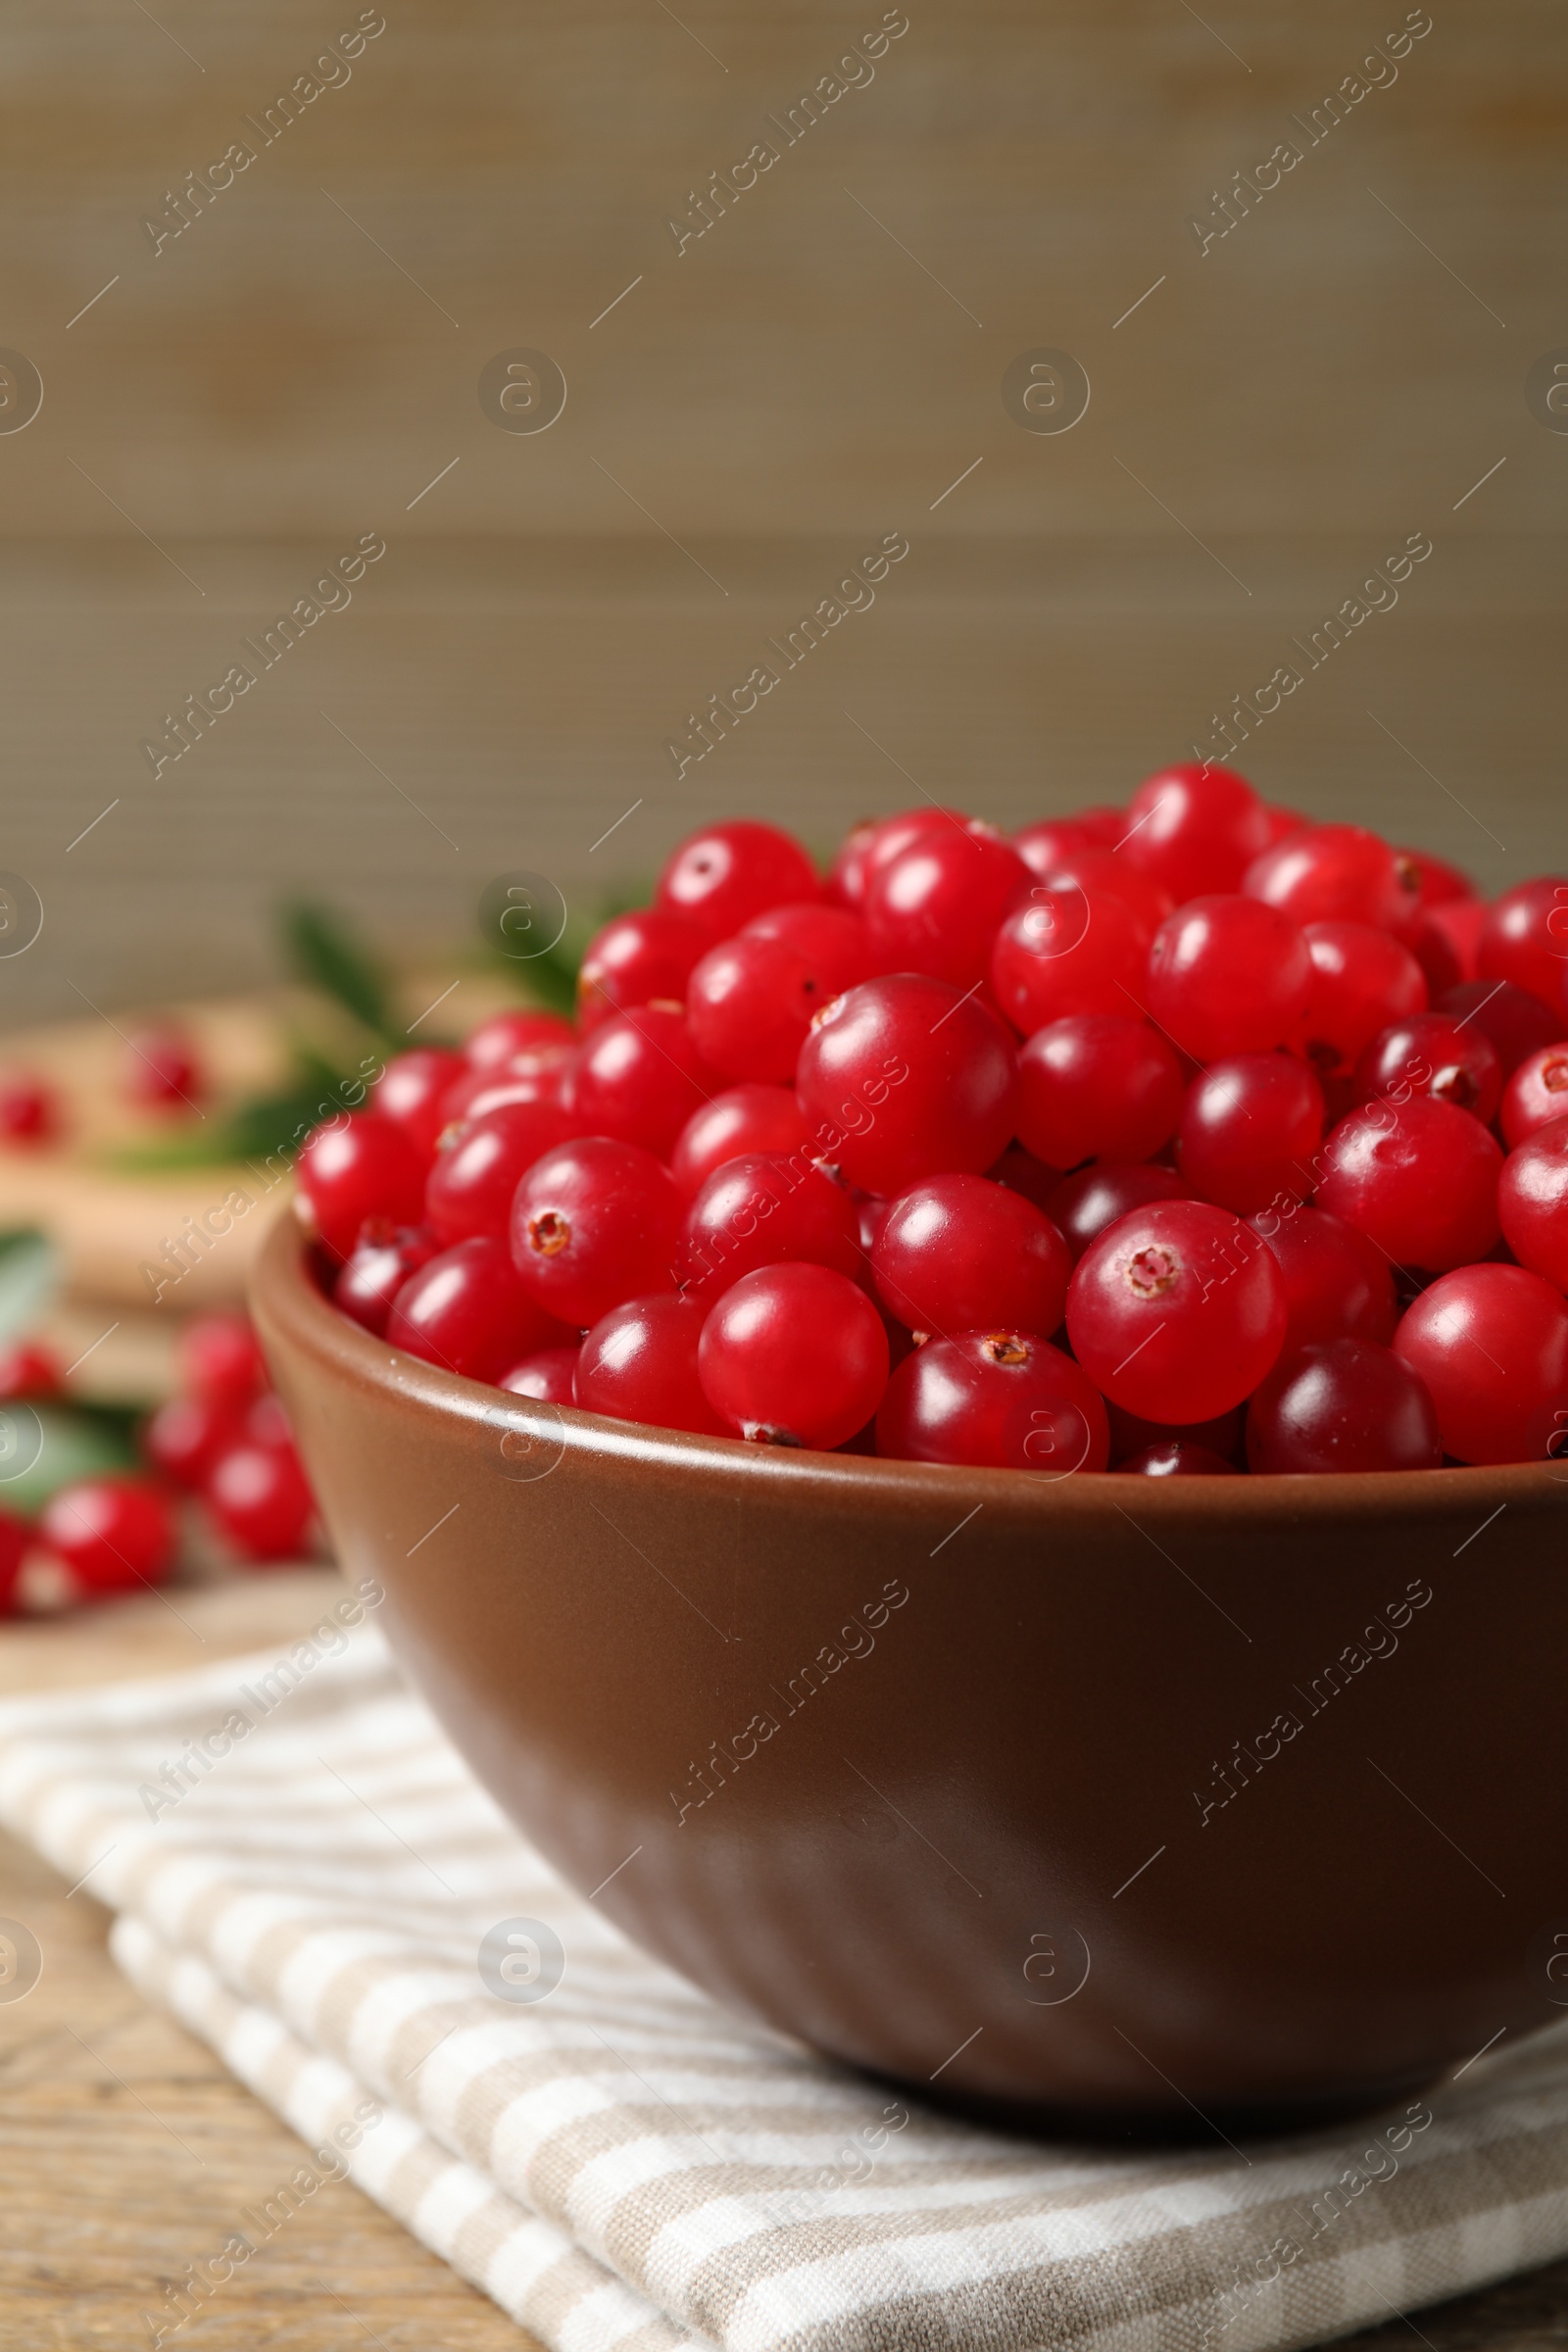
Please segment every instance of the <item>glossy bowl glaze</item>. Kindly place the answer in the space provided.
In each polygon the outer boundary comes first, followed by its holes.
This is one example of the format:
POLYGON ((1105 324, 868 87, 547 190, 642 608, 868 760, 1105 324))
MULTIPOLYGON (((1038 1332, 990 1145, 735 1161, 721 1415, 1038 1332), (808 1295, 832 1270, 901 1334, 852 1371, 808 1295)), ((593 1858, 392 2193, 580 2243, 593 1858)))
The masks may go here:
POLYGON ((845 2061, 1002 2115, 1134 2128, 1242 2129, 1370 2105, 1425 2082, 1497 2034, 1552 2019, 1551 1936, 1568 1951, 1568 1464, 1355 1477, 1197 1480, 1033 1476, 783 1450, 672 1434, 510 1396, 401 1354, 338 1315, 320 1297, 291 1218, 271 1233, 253 1286, 254 1312, 346 1573, 379 1577, 395 1649, 478 1778, 564 1876, 635 1938, 720 2000, 845 2061))

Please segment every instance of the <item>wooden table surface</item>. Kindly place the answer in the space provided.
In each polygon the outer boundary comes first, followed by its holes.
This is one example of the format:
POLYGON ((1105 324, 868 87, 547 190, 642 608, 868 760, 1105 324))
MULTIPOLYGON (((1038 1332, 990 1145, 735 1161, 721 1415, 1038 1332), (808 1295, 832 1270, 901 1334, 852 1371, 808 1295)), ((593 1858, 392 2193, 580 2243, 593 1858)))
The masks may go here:
MULTIPOLYGON (((24 2001, 0 2008, 0 2178, 6 2184, 0 2258, 0 2352, 140 2345, 152 2340, 142 2315, 162 2306, 164 2283, 224 2236, 295 2167, 300 2142, 191 2035, 141 1999, 119 1975, 105 1948, 111 1914, 84 1889, 74 1893, 30 1849, 0 1834, 0 1915, 29 1924, 46 1955, 42 1979, 24 2001)), ((370 2345, 406 2352, 531 2352, 532 2340, 346 2180, 329 2185, 181 2331, 196 2352, 251 2352, 259 2344, 304 2352, 370 2345)), ((181 1624, 155 1595, 73 1619, 11 1626, 0 1637, 0 1690, 6 1693, 160 1672, 287 1641, 320 1616, 329 1570, 251 1576, 180 1595, 181 1624)), ((1434 2352, 1542 2352, 1568 2344, 1568 2261, 1348 2340, 1365 2352, 1422 2341, 1434 2352)))

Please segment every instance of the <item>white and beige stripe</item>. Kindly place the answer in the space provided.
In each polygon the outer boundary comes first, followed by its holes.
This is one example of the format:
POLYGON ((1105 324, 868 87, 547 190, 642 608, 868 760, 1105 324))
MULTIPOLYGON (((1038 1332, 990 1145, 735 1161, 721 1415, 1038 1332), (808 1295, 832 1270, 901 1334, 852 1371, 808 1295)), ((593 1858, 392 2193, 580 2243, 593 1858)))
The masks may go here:
POLYGON ((119 1912, 113 1949, 134 1984, 168 2005, 314 2147, 368 2097, 380 2116, 342 2163, 368 2193, 558 2352, 666 2352, 707 2342, 733 2352, 919 2352, 983 2342, 997 2352, 1254 2352, 1314 2342, 1568 2252, 1568 2029, 1496 2052, 1428 2097, 1432 2119, 1393 2161, 1372 2123, 1231 2151, 1118 2152, 1027 2142, 954 2122, 731 2017, 629 1944, 551 1873, 474 1785, 367 1625, 155 1822, 137 1793, 270 1662, 245 1659, 194 1675, 0 1706, 0 1816, 119 1912), (557 1989, 528 2007, 497 1999, 476 1972, 479 1940, 500 1920, 546 1921, 567 1955, 557 1989), (1324 2208, 1324 2192, 1349 2176, 1364 2186, 1324 2208))

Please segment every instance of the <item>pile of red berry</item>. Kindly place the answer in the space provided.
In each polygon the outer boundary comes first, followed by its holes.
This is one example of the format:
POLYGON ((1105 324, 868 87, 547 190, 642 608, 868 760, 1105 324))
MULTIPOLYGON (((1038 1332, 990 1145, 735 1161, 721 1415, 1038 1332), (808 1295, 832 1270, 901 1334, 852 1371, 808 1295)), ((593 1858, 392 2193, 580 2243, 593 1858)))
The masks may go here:
POLYGON ((484 1021, 462 1054, 421 1048, 388 1064, 366 1110, 316 1131, 299 1158, 299 1202, 341 1310, 412 1354, 520 1394, 670 1429, 1061 1476, 1109 1467, 1152 1474, 1404 1469, 1554 1455, 1568 1411, 1568 880, 1529 880, 1487 905, 1452 866, 1346 823, 1310 824, 1223 768, 1177 767, 1149 778, 1125 809, 1092 808, 1013 835, 935 805, 855 827, 823 879, 795 840, 751 820, 707 827, 670 856, 651 906, 606 924, 582 962, 577 1022, 522 1011, 484 1021))
MULTIPOLYGON (((234 1313, 193 1318, 179 1341, 181 1393, 156 1410, 139 1433, 146 1469, 116 1469, 73 1479, 55 1490, 34 1521, 0 1505, 0 1616, 19 1604, 24 1569, 30 1559, 46 1560, 64 1576, 70 1598, 85 1601, 121 1596, 163 1582, 176 1565, 181 1540, 175 1496, 181 1491, 198 1498, 229 1555, 253 1564, 298 1560, 308 1544, 316 1510, 279 1399, 269 1386, 265 1363, 248 1319, 234 1313)), ((51 1350, 29 1342, 0 1352, 0 1417, 16 1436, 18 1406, 70 1409, 62 1372, 51 1350)))

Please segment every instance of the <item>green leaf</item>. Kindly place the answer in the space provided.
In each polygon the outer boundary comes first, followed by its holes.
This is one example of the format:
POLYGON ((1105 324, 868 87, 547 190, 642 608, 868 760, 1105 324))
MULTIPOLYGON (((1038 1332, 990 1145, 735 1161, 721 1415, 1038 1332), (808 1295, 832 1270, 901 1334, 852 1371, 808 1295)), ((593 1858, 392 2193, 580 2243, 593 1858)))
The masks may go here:
POLYGON ((42 1404, 12 1403, 0 1410, 0 1420, 7 1424, 0 1445, 0 1506, 30 1518, 40 1511, 56 1492, 78 1479, 134 1468, 138 1459, 125 1416, 42 1404))
POLYGON ((297 977, 320 990, 384 1041, 393 1042, 395 1035, 384 976, 367 950, 354 939, 338 915, 317 904, 296 900, 284 906, 280 918, 289 962, 297 977))
POLYGON ((30 1227, 0 1232, 0 1344, 8 1345, 25 1332, 37 1319, 53 1296, 58 1277, 58 1259, 53 1245, 45 1234, 30 1227))

